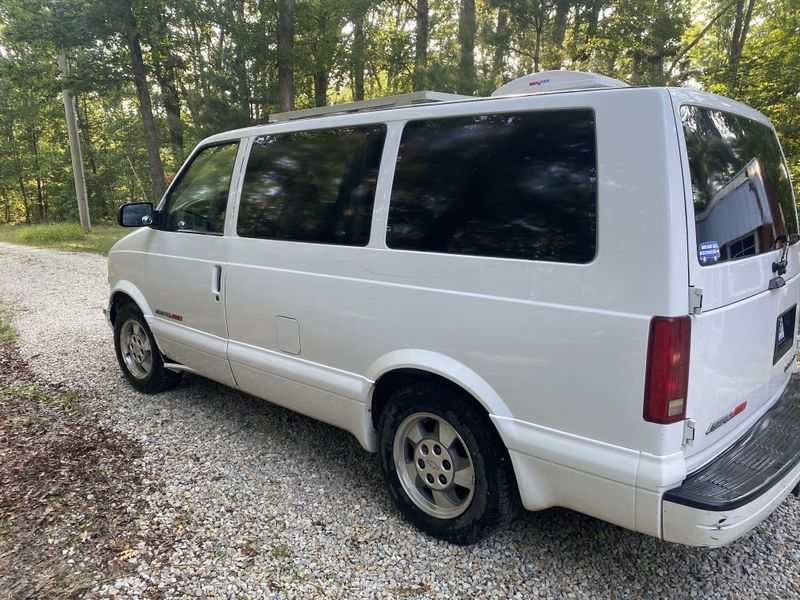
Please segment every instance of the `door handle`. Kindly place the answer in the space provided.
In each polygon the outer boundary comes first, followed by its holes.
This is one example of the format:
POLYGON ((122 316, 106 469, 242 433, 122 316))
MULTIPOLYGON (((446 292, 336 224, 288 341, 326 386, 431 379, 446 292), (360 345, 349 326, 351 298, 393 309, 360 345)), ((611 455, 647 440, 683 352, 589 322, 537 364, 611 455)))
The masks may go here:
POLYGON ((222 267, 219 265, 214 265, 212 270, 211 289, 212 295, 214 295, 216 300, 219 301, 219 296, 221 292, 221 287, 222 267))

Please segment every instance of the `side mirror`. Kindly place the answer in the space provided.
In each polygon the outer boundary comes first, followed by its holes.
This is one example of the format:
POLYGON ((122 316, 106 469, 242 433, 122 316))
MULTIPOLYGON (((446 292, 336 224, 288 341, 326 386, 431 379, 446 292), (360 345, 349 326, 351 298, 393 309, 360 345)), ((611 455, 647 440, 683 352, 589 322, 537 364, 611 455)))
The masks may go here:
POLYGON ((154 224, 154 217, 153 204, 149 202, 145 203, 132 203, 123 205, 120 209, 118 220, 119 225, 126 227, 135 227, 148 226, 154 224))

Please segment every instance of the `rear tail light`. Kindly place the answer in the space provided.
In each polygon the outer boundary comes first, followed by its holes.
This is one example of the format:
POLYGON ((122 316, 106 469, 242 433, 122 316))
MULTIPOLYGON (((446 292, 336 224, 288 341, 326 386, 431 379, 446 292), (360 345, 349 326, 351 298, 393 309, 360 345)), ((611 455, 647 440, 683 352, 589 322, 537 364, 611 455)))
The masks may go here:
POLYGON ((686 399, 688 384, 691 323, 689 315, 680 317, 653 317, 650 326, 646 373, 643 416, 646 421, 662 424, 674 423, 684 419, 686 412, 686 399))

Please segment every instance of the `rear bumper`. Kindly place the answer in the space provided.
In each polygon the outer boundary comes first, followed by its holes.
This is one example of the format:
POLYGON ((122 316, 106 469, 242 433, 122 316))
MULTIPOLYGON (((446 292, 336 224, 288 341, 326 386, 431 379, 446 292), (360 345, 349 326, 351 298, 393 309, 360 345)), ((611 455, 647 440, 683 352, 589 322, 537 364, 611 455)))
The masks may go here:
POLYGON ((745 436, 710 464, 686 478, 682 485, 665 493, 662 505, 663 538, 668 541, 697 546, 722 546, 745 534, 770 514, 800 482, 800 397, 788 389, 775 405, 765 414, 745 436))

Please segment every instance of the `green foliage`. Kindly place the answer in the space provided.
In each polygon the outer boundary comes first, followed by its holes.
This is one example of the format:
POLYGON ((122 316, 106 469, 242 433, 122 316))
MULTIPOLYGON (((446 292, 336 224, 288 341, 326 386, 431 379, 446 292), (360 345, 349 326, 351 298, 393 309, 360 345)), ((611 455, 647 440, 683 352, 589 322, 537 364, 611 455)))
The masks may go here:
MULTIPOLYGON (((726 10, 715 24, 689 54, 685 73, 707 90, 734 98, 763 112, 773 122, 783 147, 794 186, 796 199, 800 200, 800 0, 776 0, 772 2, 757 2, 745 45, 736 84, 732 85, 729 70, 729 47, 734 18, 733 9, 726 10)), ((701 11, 694 26, 686 35, 686 41, 700 31, 706 22, 731 4, 720 0, 707 0, 697 6, 701 11)))
POLYGON ((76 223, 53 223, 55 224, 24 226, 26 225, 0 227, 0 241, 35 246, 77 251, 96 252, 105 255, 115 243, 132 230, 116 226, 95 226, 88 235, 76 223))
MULTIPOLYGON (((759 109, 773 121, 783 144, 794 181, 800 180, 800 0, 756 1, 748 20, 746 0, 474 0, 475 26, 474 75, 460 67, 462 33, 464 0, 428 0, 427 88, 449 92, 474 86, 478 94, 487 95, 502 83, 535 70, 566 68, 599 72, 640 85, 688 84, 731 97, 759 109), (731 48, 744 19, 749 24, 738 59, 731 48)), ((0 3, 0 225, 78 220, 56 56, 64 52, 70 59, 71 75, 65 82, 75 97, 92 222, 112 222, 120 204, 148 199, 153 195, 141 116, 120 14, 120 0, 10 0, 0 3)), ((152 102, 161 159, 168 180, 175 174, 193 146, 204 137, 228 129, 266 122, 278 108, 277 45, 278 3, 261 0, 132 0, 152 102)), ((415 58, 416 0, 305 0, 295 5, 293 65, 296 108, 353 100, 360 71, 366 98, 411 91, 415 58), (359 22, 363 36, 355 36, 359 22)))
POLYGON ((17 335, 16 332, 11 324, 11 320, 9 315, 5 308, 0 303, 0 344, 16 339, 17 335))
POLYGON ((83 241, 87 238, 87 234, 79 225, 72 223, 57 223, 59 224, 41 225, 32 226, 23 230, 19 237, 19 241, 24 244, 39 246, 50 246, 73 242, 83 241))

